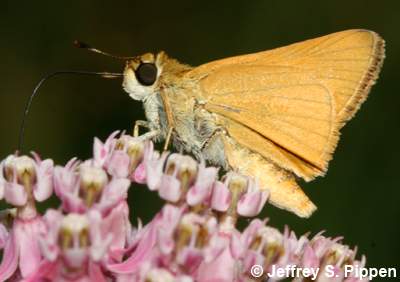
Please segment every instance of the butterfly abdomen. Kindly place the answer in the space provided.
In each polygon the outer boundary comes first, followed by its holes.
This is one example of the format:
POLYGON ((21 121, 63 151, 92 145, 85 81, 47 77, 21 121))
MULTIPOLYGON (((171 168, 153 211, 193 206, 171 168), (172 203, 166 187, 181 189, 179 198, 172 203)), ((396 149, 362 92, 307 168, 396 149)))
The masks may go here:
POLYGON ((261 188, 266 189, 270 192, 269 200, 272 204, 278 207, 292 212, 301 217, 309 217, 316 209, 316 207, 310 200, 298 185, 295 180, 293 174, 281 168, 257 153, 251 151, 245 147, 240 145, 231 138, 227 136, 225 139, 224 146, 226 158, 229 166, 234 170, 253 177, 258 181, 261 188))

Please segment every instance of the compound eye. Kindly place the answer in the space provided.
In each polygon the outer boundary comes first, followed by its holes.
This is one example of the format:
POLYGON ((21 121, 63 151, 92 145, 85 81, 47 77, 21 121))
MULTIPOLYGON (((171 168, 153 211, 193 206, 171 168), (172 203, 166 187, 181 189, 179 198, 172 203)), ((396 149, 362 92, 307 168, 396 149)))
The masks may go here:
POLYGON ((136 78, 142 85, 147 86, 153 85, 157 78, 157 67, 152 63, 141 63, 135 72, 136 78))

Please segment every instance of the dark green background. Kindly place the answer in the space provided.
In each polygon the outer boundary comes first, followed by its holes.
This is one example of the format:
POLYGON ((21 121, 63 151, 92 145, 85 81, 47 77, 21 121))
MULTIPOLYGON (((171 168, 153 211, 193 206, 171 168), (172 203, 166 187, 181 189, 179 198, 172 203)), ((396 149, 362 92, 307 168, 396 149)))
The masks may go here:
MULTIPOLYGON (((387 40, 387 56, 379 82, 372 90, 370 97, 355 118, 342 131, 342 138, 326 177, 303 185, 307 193, 320 208, 308 221, 268 205, 263 215, 271 217, 270 224, 281 228, 288 223, 299 235, 310 230, 313 234, 324 229, 330 236, 343 235, 347 244, 359 247, 360 253, 367 254, 368 266, 399 266, 400 252, 399 205, 400 189, 398 180, 400 101, 399 82, 400 28, 400 2, 396 1, 185 1, 4 1, 0 3, 1 56, 0 78, 1 116, 0 158, 16 150, 19 125, 24 104, 37 81, 44 75, 55 70, 70 69, 121 71, 123 62, 74 49, 71 43, 76 38, 89 42, 97 47, 116 54, 135 55, 150 51, 163 50, 186 64, 197 65, 218 58, 264 50, 350 28, 364 28, 376 31, 387 40)), ((35 150, 45 157, 51 157, 63 165, 71 156, 90 157, 93 136, 104 138, 115 129, 131 129, 135 119, 144 119, 141 103, 132 100, 122 90, 120 81, 81 76, 77 77, 66 76, 53 79, 46 84, 33 104, 25 141, 25 150, 35 150)), ((130 194, 132 218, 141 217, 147 221, 160 206, 157 197, 141 187, 134 187, 130 194)))

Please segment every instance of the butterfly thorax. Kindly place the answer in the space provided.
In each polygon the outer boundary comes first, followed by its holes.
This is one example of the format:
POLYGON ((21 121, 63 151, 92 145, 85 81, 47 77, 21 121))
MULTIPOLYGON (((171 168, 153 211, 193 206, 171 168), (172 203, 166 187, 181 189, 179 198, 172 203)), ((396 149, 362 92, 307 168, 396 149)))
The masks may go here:
POLYGON ((129 82, 124 83, 128 92, 144 93, 143 97, 138 97, 133 94, 131 96, 143 102, 146 117, 150 131, 157 131, 160 133, 155 137, 155 141, 160 141, 165 140, 169 129, 173 127, 172 136, 172 141, 175 148, 181 151, 191 152, 198 156, 200 152, 203 139, 195 124, 195 112, 197 107, 196 90, 197 82, 184 78, 186 73, 192 69, 190 66, 178 62, 177 60, 169 58, 164 53, 157 55, 156 62, 159 72, 157 80, 153 86, 139 88, 140 86, 135 84, 129 89, 129 82))
MULTIPOLYGON (((169 75, 161 76, 159 81, 160 85, 157 95, 158 99, 159 111, 158 113, 159 121, 164 136, 166 135, 169 128, 173 126, 172 139, 174 147, 180 151, 192 152, 196 155, 200 154, 202 139, 203 139, 196 125, 196 117, 195 113, 198 106, 198 103, 195 91, 196 87, 194 82, 182 78, 184 75, 185 71, 175 73, 167 72, 169 75)), ((147 112, 146 117, 151 120, 152 109, 153 105, 145 106, 147 112)))

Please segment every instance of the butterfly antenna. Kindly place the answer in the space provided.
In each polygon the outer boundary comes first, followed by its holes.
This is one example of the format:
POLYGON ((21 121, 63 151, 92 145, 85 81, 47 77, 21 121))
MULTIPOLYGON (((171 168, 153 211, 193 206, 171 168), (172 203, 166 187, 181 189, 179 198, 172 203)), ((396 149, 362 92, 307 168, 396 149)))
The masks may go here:
POLYGON ((136 57, 133 57, 119 56, 108 53, 93 47, 86 43, 78 40, 75 40, 73 43, 76 48, 85 49, 92 52, 103 55, 109 57, 121 60, 127 60, 135 58, 136 57))
POLYGON ((83 71, 72 71, 66 70, 68 71, 56 71, 47 75, 40 80, 35 87, 32 93, 29 97, 25 105, 22 121, 20 126, 19 137, 18 148, 17 153, 22 152, 22 149, 24 138, 26 123, 27 118, 30 110, 33 99, 37 95, 38 91, 43 84, 45 82, 49 79, 56 76, 61 75, 67 74, 78 75, 86 75, 99 76, 105 78, 116 78, 121 77, 124 75, 121 73, 99 72, 83 71))

